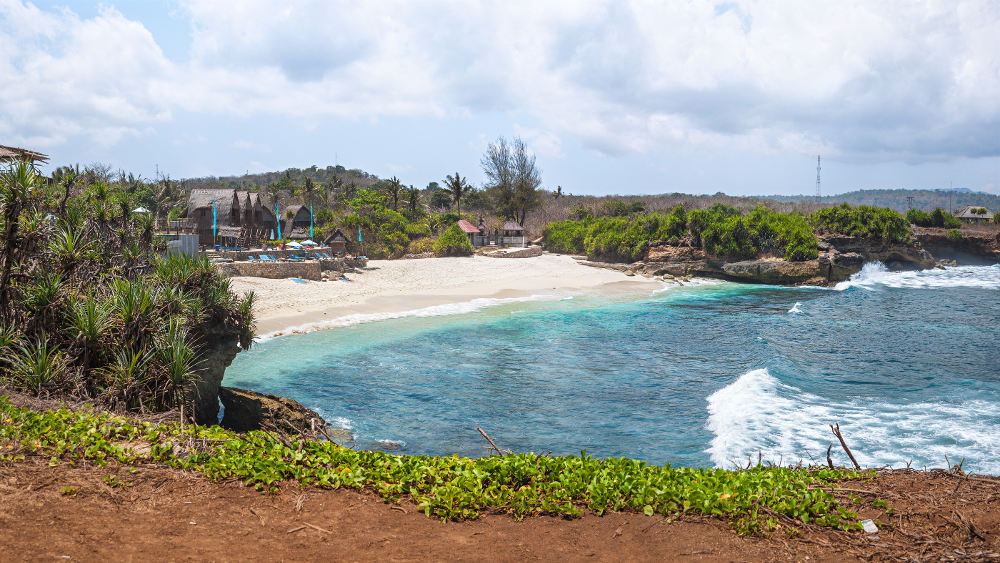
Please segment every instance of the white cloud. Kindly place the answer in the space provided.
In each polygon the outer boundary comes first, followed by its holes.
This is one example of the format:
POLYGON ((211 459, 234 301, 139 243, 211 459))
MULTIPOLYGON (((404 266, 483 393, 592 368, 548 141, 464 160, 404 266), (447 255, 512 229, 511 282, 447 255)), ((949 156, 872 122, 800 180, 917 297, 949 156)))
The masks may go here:
POLYGON ((79 134, 110 143, 171 117, 177 111, 240 116, 279 115, 308 123, 325 116, 371 119, 395 116, 457 116, 516 111, 537 121, 520 132, 540 155, 561 157, 563 139, 574 137, 585 146, 611 155, 688 150, 839 154, 846 158, 924 159, 1000 155, 1000 4, 986 0, 924 2, 726 2, 535 2, 475 3, 390 1, 370 3, 293 0, 287 2, 184 0, 180 12, 192 23, 189 59, 168 61, 146 28, 109 7, 86 19, 67 11, 43 11, 15 0, 0 0, 0 75, 11 78, 0 92, 0 134, 29 144, 50 145, 79 134))

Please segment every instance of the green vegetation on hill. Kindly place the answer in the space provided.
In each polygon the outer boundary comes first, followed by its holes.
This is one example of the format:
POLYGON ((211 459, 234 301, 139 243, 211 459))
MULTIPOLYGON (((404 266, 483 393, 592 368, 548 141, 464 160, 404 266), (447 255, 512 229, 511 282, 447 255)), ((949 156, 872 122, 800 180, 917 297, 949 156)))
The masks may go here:
POLYGON ((839 206, 822 209, 813 214, 812 221, 817 229, 839 234, 872 239, 889 242, 904 242, 909 239, 910 231, 909 222, 898 213, 890 209, 873 207, 864 205, 854 208, 845 203, 839 206))
POLYGON ((682 238, 689 237, 692 244, 705 250, 709 255, 733 259, 745 259, 763 255, 774 255, 797 261, 812 259, 818 255, 817 240, 806 218, 796 213, 783 214, 761 206, 745 214, 733 206, 717 203, 707 209, 686 211, 683 206, 677 206, 667 214, 638 212, 625 216, 619 216, 620 206, 610 205, 605 207, 614 215, 602 217, 593 217, 582 214, 582 219, 553 222, 546 226, 544 233, 546 248, 553 251, 580 254, 585 253, 593 259, 630 262, 642 259, 652 243, 678 244, 682 238))
POLYGON ((262 491, 276 491, 280 484, 290 481, 323 488, 346 488, 369 490, 394 503, 409 501, 421 507, 427 516, 444 520, 477 518, 483 511, 497 511, 519 517, 544 514, 578 517, 584 509, 602 514, 609 511, 635 511, 672 517, 689 512, 726 519, 741 534, 767 534, 779 529, 779 520, 787 532, 795 534, 795 524, 815 524, 847 530, 860 530, 856 508, 885 506, 883 500, 847 497, 859 506, 838 502, 837 480, 860 476, 843 470, 769 467, 761 465, 741 471, 661 467, 626 458, 597 459, 587 455, 556 457, 522 454, 479 458, 402 456, 372 451, 357 451, 328 442, 299 441, 297 445, 261 431, 240 435, 214 427, 196 427, 131 421, 103 413, 66 410, 39 412, 13 406, 5 397, 0 397, 0 464, 15 463, 30 455, 47 457, 51 466, 87 460, 95 465, 155 463, 199 472, 214 480, 239 480, 262 491))
POLYGON ((909 223, 922 227, 934 227, 941 228, 956 229, 961 227, 961 221, 953 215, 944 210, 939 207, 929 213, 916 209, 911 209, 906 213, 906 218, 909 223))
POLYGON ((125 184, 106 184, 98 179, 75 196, 58 184, 43 183, 30 164, 15 163, 0 176, 0 384, 39 395, 64 395, 90 399, 109 408, 137 411, 161 411, 177 407, 199 372, 202 352, 218 339, 228 339, 249 348, 253 334, 252 294, 239 299, 230 291, 229 282, 204 259, 162 256, 163 242, 154 237, 150 214, 134 213, 135 201, 125 184))

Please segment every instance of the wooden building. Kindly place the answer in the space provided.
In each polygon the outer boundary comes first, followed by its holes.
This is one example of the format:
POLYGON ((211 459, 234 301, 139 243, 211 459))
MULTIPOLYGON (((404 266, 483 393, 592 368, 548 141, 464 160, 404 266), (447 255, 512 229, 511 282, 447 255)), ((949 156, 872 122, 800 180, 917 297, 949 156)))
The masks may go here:
POLYGON ((335 255, 340 254, 346 254, 347 250, 347 244, 349 240, 348 237, 340 230, 338 229, 324 239, 324 245, 330 248, 331 252, 335 255))
POLYGON ((284 215, 281 220, 282 230, 282 238, 293 240, 305 240, 310 239, 311 216, 309 207, 305 205, 290 205, 280 212, 284 215))
POLYGON ((232 189, 193 189, 189 195, 187 208, 179 217, 186 220, 189 227, 198 233, 200 246, 255 246, 270 238, 272 231, 276 235, 280 232, 273 212, 263 204, 260 194, 232 189), (213 237, 213 207, 215 215, 215 228, 213 237))

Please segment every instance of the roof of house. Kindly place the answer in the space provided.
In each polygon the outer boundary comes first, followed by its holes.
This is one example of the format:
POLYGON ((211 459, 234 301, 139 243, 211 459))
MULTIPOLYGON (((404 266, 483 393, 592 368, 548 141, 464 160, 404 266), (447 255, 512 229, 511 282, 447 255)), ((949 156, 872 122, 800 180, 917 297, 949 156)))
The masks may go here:
POLYGON ((336 231, 326 237, 324 241, 327 243, 338 239, 338 238, 342 239, 346 242, 348 239, 347 237, 341 230, 337 229, 336 231))
POLYGON ((305 240, 310 238, 309 233, 309 229, 305 227, 297 227, 292 229, 286 234, 284 238, 295 240, 305 240))
POLYGON ((25 159, 30 161, 47 162, 49 159, 48 155, 27 149, 0 145, 0 161, 8 161, 25 159))
POLYGON ((298 219, 298 214, 304 209, 307 214, 306 218, 308 218, 308 207, 304 205, 294 204, 296 205, 290 205, 286 207, 283 213, 287 218, 287 212, 292 210, 293 216, 293 221, 298 219))
POLYGON ((240 227, 220 225, 215 228, 216 230, 217 236, 231 237, 236 238, 242 235, 242 228, 240 227))
POLYGON ((505 221, 502 226, 500 230, 507 231, 523 231, 524 229, 520 224, 515 221, 505 221))
POLYGON ((983 206, 966 206, 955 215, 958 219, 973 219, 992 220, 995 215, 983 206), (978 214, 973 212, 974 209, 982 209, 986 210, 986 214, 978 214))
POLYGON ((457 222, 457 223, 461 230, 465 233, 472 234, 476 234, 480 233, 480 230, 471 224, 469 221, 462 219, 457 222))
POLYGON ((189 195, 188 211, 204 207, 211 208, 214 200, 218 219, 221 222, 228 222, 231 215, 235 190, 231 189, 193 189, 189 195))

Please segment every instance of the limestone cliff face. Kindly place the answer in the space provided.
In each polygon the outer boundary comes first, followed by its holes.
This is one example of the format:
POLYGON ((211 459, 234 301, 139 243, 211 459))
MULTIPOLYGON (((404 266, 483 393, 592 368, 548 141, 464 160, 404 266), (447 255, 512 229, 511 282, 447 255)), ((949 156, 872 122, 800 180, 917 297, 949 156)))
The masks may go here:
POLYGON ((216 338, 202 351, 202 364, 198 375, 198 379, 194 382, 190 391, 190 398, 194 405, 195 419, 199 424, 214 424, 218 423, 219 401, 219 389, 227 367, 231 364, 240 349, 235 339, 216 338))

